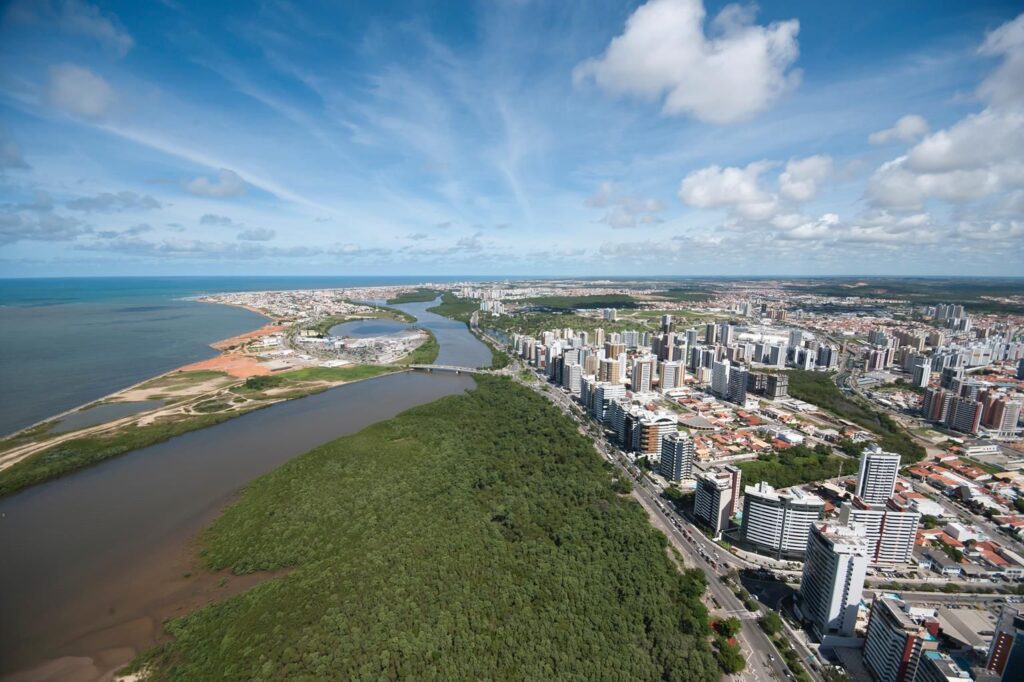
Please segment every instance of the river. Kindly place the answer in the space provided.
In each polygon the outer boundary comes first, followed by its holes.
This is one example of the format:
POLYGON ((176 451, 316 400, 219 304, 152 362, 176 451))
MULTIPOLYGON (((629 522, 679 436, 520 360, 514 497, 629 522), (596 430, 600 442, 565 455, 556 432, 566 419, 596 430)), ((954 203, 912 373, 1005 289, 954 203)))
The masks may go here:
MULTIPOLYGON (((221 424, 133 452, 57 480, 34 487, 0 501, 0 673, 15 681, 52 678, 98 679, 162 639, 161 621, 253 584, 258 577, 243 578, 196 575, 193 540, 246 483, 311 448, 393 416, 409 408, 469 389, 473 384, 469 376, 443 373, 402 373, 342 386, 316 395, 267 407, 221 424)), ((418 317, 416 325, 431 329, 440 344, 438 363, 482 367, 490 362, 490 350, 469 333, 465 325, 424 311, 432 302, 395 306, 418 317)))

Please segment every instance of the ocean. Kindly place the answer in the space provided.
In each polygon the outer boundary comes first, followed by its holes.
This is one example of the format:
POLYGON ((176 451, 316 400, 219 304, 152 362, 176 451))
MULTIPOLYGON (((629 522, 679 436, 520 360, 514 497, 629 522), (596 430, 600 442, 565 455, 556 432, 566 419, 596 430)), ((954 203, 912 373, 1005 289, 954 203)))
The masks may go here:
POLYGON ((262 316, 243 309, 195 302, 187 298, 217 292, 377 286, 487 279, 474 277, 197 277, 0 279, 0 436, 15 431, 187 363, 215 356, 208 344, 257 328, 266 321, 262 316))

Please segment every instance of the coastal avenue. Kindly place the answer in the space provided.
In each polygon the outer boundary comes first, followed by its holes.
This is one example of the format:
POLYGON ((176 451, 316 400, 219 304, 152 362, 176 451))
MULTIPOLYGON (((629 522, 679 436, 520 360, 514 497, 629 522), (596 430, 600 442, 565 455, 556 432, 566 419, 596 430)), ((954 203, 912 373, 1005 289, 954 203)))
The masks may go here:
MULTIPOLYGON (((657 493, 650 489, 642 477, 635 479, 628 462, 614 452, 602 435, 593 439, 596 447, 607 460, 617 465, 630 479, 635 480, 634 495, 675 547, 686 559, 687 565, 701 569, 708 578, 708 589, 717 608, 711 611, 724 618, 732 616, 739 618, 741 623, 740 638, 748 668, 740 674, 740 678, 768 682, 773 679, 782 680, 790 678, 791 674, 776 648, 761 629, 756 620, 757 612, 749 612, 742 603, 720 580, 721 574, 706 556, 721 556, 731 562, 741 562, 705 538, 697 528, 684 535, 680 525, 681 517, 670 513, 659 500, 657 493), (706 542, 714 549, 701 549, 695 552, 689 541, 706 542)), ((589 422, 580 416, 579 409, 567 395, 542 381, 526 383, 550 399, 567 415, 576 420, 582 433, 593 435, 588 429, 589 422)), ((796 636, 789 641, 805 661, 810 661, 814 656, 796 636)), ((817 682, 823 682, 824 678, 814 666, 808 664, 807 671, 817 682)))

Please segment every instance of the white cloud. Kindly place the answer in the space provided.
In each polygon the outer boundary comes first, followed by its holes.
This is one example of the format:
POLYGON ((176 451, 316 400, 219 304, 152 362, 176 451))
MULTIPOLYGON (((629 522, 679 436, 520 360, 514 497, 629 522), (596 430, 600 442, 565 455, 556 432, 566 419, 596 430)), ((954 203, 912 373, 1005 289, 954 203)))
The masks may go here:
POLYGON ((104 193, 90 197, 81 197, 67 202, 67 207, 76 210, 92 212, 116 212, 136 210, 148 210, 161 208, 162 204, 154 198, 147 195, 142 195, 129 191, 123 191, 116 193, 104 193))
POLYGON ((1003 107, 1024 104, 1024 13, 1004 24, 987 35, 986 39, 979 49, 979 53, 985 56, 1003 57, 1003 62, 979 87, 978 94, 996 106, 1003 107))
POLYGON ((658 214, 664 209, 664 205, 655 198, 642 198, 621 190, 614 182, 604 181, 599 186, 596 192, 584 202, 587 207, 608 209, 600 221, 615 229, 627 229, 634 228, 640 225, 650 225, 664 222, 658 214))
POLYGON ((265 228, 250 228, 243 231, 238 234, 238 239, 245 241, 270 241, 275 237, 276 233, 274 230, 265 228))
POLYGON ((775 195, 763 189, 759 183, 760 175, 773 164, 764 160, 749 164, 745 168, 710 166, 691 173, 684 178, 679 188, 679 197, 687 205, 699 208, 728 208, 735 211, 742 217, 754 220, 768 219, 778 211, 778 200, 775 195))
POLYGON ((24 170, 30 167, 24 159, 20 148, 16 142, 9 138, 0 131, 0 170, 9 169, 15 169, 24 170))
POLYGON ((752 24, 752 13, 728 5, 712 22, 718 33, 711 37, 705 34, 704 25, 706 14, 702 0, 650 0, 631 15, 622 34, 613 39, 603 55, 579 64, 573 72, 574 81, 579 83, 592 78, 597 85, 613 94, 638 96, 649 99, 664 98, 663 113, 670 115, 687 114, 708 122, 720 124, 744 120, 767 108, 799 81, 799 72, 790 70, 798 55, 797 35, 800 22, 792 20, 761 26, 752 24))
POLYGON ((817 193, 819 186, 831 173, 833 164, 831 157, 824 155, 816 155, 800 159, 790 160, 787 164, 784 171, 779 177, 779 188, 783 197, 799 202, 804 202, 813 198, 817 193))
POLYGON ((982 55, 1002 57, 1002 63, 981 84, 977 93, 988 101, 988 106, 979 112, 966 116, 951 126, 927 136, 910 149, 907 154, 884 164, 875 171, 868 183, 868 198, 877 206, 892 208, 918 208, 931 198, 954 202, 968 202, 1024 186, 1024 39, 1024 14, 990 32, 979 50, 982 55))
POLYGON ((134 45, 134 40, 114 17, 104 16, 100 9, 95 6, 80 0, 22 0, 9 5, 6 15, 8 19, 21 23, 41 21, 55 26, 61 31, 72 34, 85 36, 96 40, 120 56, 124 56, 134 45))
POLYGON ((870 134, 868 139, 871 144, 879 145, 888 144, 899 141, 906 142, 915 140, 928 133, 929 126, 926 120, 921 116, 912 114, 901 117, 893 127, 870 134))
POLYGON ((67 113, 92 119, 102 117, 116 104, 116 97, 112 88, 104 79, 85 68, 68 63, 51 66, 49 72, 48 99, 51 105, 67 113))
POLYGON ((217 173, 216 179, 211 179, 206 176, 200 176, 192 180, 185 185, 186 190, 195 195, 220 198, 240 196, 245 193, 245 183, 239 175, 231 170, 222 168, 217 173))
POLYGON ((232 219, 227 216, 216 214, 203 214, 200 219, 200 225, 230 226, 234 224, 232 219))

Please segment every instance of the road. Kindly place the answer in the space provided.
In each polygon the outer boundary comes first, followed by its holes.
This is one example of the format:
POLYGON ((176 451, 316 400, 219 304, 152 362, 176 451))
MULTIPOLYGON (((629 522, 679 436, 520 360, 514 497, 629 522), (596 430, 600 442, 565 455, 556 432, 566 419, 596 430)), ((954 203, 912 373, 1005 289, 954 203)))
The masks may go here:
MULTIPOLYGON (((582 433, 591 437, 600 453, 637 483, 634 487, 634 496, 661 528, 675 548, 682 554, 687 565, 703 570, 708 579, 708 588, 714 607, 711 611, 722 617, 736 616, 741 622, 741 630, 738 636, 747 664, 747 669, 736 678, 761 682, 787 679, 790 675, 788 668, 775 647, 757 623, 758 612, 750 612, 720 579, 719 566, 726 573, 732 566, 743 567, 743 562, 705 537, 703 533, 667 507, 645 477, 610 445, 602 434, 595 437, 596 423, 585 418, 581 409, 568 395, 544 380, 527 385, 549 398, 565 413, 576 421, 582 433)), ((796 636, 790 641, 805 660, 811 660, 813 655, 796 636)), ((808 666, 808 672, 814 680, 824 680, 815 668, 808 666)))

